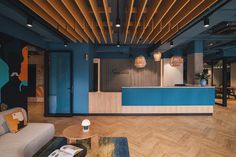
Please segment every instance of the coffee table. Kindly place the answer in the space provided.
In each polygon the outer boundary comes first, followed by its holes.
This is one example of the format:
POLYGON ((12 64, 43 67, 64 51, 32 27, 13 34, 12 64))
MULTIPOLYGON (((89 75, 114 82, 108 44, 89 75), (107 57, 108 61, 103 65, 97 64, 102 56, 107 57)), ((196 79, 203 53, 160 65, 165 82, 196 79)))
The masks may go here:
MULTIPOLYGON (((67 143, 67 139, 64 137, 55 137, 51 140, 44 146, 35 154, 34 155, 33 157, 46 157, 50 155, 54 150, 59 149, 64 145, 68 144, 67 143)), ((87 148, 84 146, 80 144, 76 144, 74 145, 83 149, 80 153, 75 156, 76 157, 85 157, 87 153, 87 148)))
POLYGON ((63 130, 63 136, 67 138, 68 142, 68 144, 76 144, 76 141, 79 140, 90 139, 91 150, 92 149, 94 149, 98 147, 98 137, 96 133, 95 133, 93 128, 92 127, 88 128, 91 129, 87 132, 83 132, 83 129, 81 125, 72 125, 68 127, 63 130))

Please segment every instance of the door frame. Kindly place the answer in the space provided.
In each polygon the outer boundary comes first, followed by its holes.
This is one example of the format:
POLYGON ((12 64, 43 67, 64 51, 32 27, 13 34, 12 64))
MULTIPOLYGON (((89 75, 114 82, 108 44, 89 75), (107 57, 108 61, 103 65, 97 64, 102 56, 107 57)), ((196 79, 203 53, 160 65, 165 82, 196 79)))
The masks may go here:
POLYGON ((73 116, 73 52, 69 50, 52 50, 45 52, 44 60, 44 64, 45 68, 44 73, 45 77, 44 82, 45 93, 44 98, 44 116, 47 117, 68 117, 73 116), (49 89, 49 54, 51 53, 69 53, 70 55, 70 76, 71 74, 70 83, 70 113, 49 113, 49 95, 48 97, 49 89))

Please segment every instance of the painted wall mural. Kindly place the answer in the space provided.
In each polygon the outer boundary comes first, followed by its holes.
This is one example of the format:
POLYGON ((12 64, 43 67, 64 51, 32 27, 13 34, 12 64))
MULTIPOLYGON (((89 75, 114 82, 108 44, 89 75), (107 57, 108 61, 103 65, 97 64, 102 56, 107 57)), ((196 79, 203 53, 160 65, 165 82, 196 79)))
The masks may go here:
POLYGON ((9 68, 6 62, 0 58, 0 75, 1 73, 0 77, 1 75, 0 80, 0 90, 9 80, 9 68))
POLYGON ((7 104, 9 108, 18 107, 22 107, 26 109, 27 109, 27 96, 28 76, 28 49, 29 48, 25 47, 19 52, 13 53, 8 53, 1 56, 6 56, 1 58, 0 59, 0 75, 1 73, 0 82, 0 88, 1 92, 0 103, 2 103, 7 104))
POLYGON ((19 88, 19 91, 21 91, 22 86, 28 86, 28 48, 26 47, 25 46, 22 50, 23 61, 21 63, 21 68, 19 77, 19 81, 20 79, 21 81, 19 88))

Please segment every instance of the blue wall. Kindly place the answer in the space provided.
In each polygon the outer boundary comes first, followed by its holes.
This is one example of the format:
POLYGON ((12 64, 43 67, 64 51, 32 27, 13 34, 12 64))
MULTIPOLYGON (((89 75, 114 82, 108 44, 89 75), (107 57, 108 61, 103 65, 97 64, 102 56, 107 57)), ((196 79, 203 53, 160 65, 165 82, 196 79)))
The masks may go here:
POLYGON ((88 93, 92 88, 92 81, 93 61, 94 51, 93 47, 89 46, 87 45, 89 44, 82 44, 78 43, 74 44, 70 44, 65 48, 62 43, 53 43, 49 44, 49 51, 55 51, 59 50, 61 51, 65 50, 69 51, 68 50, 72 51, 73 55, 73 105, 73 109, 74 113, 79 113, 84 114, 88 113, 88 93), (85 54, 88 53, 89 57, 88 61, 85 60, 85 54))
POLYGON ((40 35, 32 31, 28 28, 24 26, 20 25, 13 21, 2 16, 0 16, 0 22, 1 20, 0 28, 0 32, 2 32, 6 34, 16 38, 27 42, 32 44, 33 45, 43 48, 47 48, 48 46, 46 42, 42 39, 40 35))
MULTIPOLYGON (((73 86, 74 84, 73 93, 74 93, 73 98, 73 107, 74 113, 88 113, 88 92, 92 89, 93 69, 93 65, 94 49, 93 47, 88 45, 89 44, 82 44, 78 43, 74 44, 70 44, 65 48, 63 44, 64 43, 50 43, 46 42, 42 39, 40 35, 32 31, 28 28, 24 26, 20 25, 13 21, 4 17, 0 16, 1 23, 0 28, 0 32, 4 32, 2 33, 9 35, 18 39, 17 42, 21 40, 38 47, 51 51, 57 50, 61 51, 65 50, 69 50, 73 52, 73 86), (85 53, 89 53, 89 61, 85 61, 85 53), (15 28, 13 29, 8 29, 10 28, 15 28)), ((5 47, 7 47, 8 52, 13 52, 18 51, 19 44, 17 43, 12 44, 14 45, 5 45, 5 47)))

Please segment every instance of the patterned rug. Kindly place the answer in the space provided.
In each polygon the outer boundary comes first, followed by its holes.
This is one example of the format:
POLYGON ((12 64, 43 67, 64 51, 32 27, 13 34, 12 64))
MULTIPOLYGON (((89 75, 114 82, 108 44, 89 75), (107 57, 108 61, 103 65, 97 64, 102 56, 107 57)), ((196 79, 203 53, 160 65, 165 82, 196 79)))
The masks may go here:
POLYGON ((100 137, 98 141, 98 148, 96 149, 91 149, 91 141, 89 140, 85 140, 79 141, 76 143, 84 145, 86 148, 87 146, 88 154, 87 153, 86 157, 130 157, 129 153, 128 142, 127 138, 125 137, 100 137))

